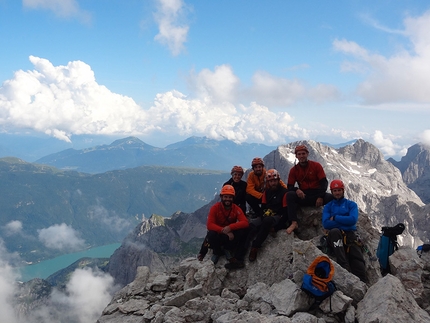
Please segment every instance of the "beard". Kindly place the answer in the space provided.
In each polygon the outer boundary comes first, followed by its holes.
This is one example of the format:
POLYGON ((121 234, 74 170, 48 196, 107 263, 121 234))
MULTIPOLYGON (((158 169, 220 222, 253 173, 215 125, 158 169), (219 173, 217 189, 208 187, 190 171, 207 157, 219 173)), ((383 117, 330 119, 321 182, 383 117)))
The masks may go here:
POLYGON ((231 207, 232 203, 234 202, 230 200, 223 200, 221 201, 224 207, 227 208, 231 207))

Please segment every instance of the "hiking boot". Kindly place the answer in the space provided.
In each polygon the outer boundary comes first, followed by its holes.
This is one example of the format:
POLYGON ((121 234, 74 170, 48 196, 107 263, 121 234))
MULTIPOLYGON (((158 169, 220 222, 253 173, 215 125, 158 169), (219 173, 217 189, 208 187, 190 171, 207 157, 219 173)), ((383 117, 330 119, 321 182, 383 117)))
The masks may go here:
POLYGON ((244 268, 245 266, 244 262, 235 258, 231 258, 229 261, 229 263, 225 264, 224 268, 225 267, 227 269, 237 269, 244 268))
POLYGON ((204 257, 206 256, 202 254, 198 254, 197 258, 199 261, 203 261, 204 257))
POLYGON ((249 257, 249 261, 252 262, 256 260, 258 251, 258 248, 252 247, 250 251, 249 257))
POLYGON ((220 257, 220 255, 213 254, 211 258, 211 261, 215 264, 213 265, 217 264, 218 261, 220 257))
POLYGON ((233 256, 231 252, 231 251, 226 249, 225 251, 224 249, 224 253, 227 260, 229 260, 233 258, 233 256))

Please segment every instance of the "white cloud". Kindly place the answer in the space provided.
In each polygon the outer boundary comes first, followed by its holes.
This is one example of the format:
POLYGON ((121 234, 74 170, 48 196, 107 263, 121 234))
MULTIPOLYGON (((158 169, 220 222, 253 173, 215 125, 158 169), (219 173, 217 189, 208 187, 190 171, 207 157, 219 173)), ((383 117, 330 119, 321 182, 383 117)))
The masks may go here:
POLYGON ((185 3, 181 0, 157 0, 157 10, 154 14, 154 18, 159 27, 159 33, 155 36, 155 40, 168 47, 172 53, 175 56, 181 53, 184 49, 184 43, 186 42, 189 29, 189 26, 182 21, 185 15, 185 3))
POLYGON ((111 230, 119 232, 126 229, 131 227, 131 223, 128 221, 120 217, 114 213, 110 212, 100 205, 96 205, 89 208, 88 215, 90 219, 104 225, 111 230))
POLYGON ((425 103, 425 109, 429 110, 430 96, 430 91, 428 91, 428 85, 430 82, 430 38, 428 32, 430 29, 430 11, 429 11, 418 17, 409 17, 404 20, 405 31, 401 32, 395 32, 406 36, 410 42, 410 49, 401 49, 389 57, 385 57, 379 54, 373 53, 352 41, 342 40, 334 40, 333 45, 334 49, 349 55, 356 59, 356 61, 345 63, 342 68, 345 71, 352 71, 363 70, 367 72, 367 79, 359 85, 357 89, 357 94, 363 98, 365 104, 376 105, 384 103, 405 103, 404 109, 408 108, 407 102, 420 103, 425 103))
POLYGON ((393 156, 391 155, 396 155, 396 153, 402 148, 398 145, 394 144, 392 140, 388 138, 384 137, 383 133, 381 132, 382 131, 376 130, 373 136, 373 139, 374 145, 378 147, 384 155, 393 156))
POLYGON ((78 232, 64 223, 63 224, 50 226, 50 227, 38 230, 38 236, 40 241, 48 248, 61 250, 68 251, 74 251, 82 249, 85 247, 85 241, 78 237, 78 232))
POLYGON ((216 66, 213 72, 208 69, 204 69, 197 74, 190 77, 190 83, 199 98, 211 97, 216 102, 233 102, 236 100, 239 83, 239 79, 233 72, 230 66, 226 65, 216 66))
POLYGON ((12 306, 12 298, 15 293, 15 287, 14 283, 17 279, 16 270, 10 265, 8 260, 9 256, 4 246, 3 240, 0 239, 0 305, 1 321, 4 322, 14 323, 17 322, 14 310, 12 306))
MULTIPOLYGON (((54 306, 56 305, 62 308, 66 308, 67 315, 74 318, 72 322, 82 322, 80 323, 94 322, 99 318, 103 310, 112 298, 112 293, 114 286, 114 280, 110 275, 89 269, 78 269, 73 272, 67 285, 65 293, 56 290, 52 293, 51 298, 54 306)), ((59 313, 65 318, 66 313, 59 313)), ((44 311, 45 314, 50 312, 44 311)))
POLYGON ((430 145, 430 129, 428 129, 424 131, 423 132, 420 136, 421 138, 421 142, 427 145, 430 145))
POLYGON ((23 7, 31 9, 42 9, 49 10, 59 17, 64 18, 71 18, 75 17, 83 22, 87 23, 92 19, 89 13, 81 9, 80 8, 78 2, 75 0, 23 0, 23 7))
POLYGON ((6 233, 5 233, 7 236, 19 233, 21 232, 23 225, 22 227, 22 222, 17 220, 13 220, 15 221, 11 221, 4 226, 6 233))
POLYGON ((341 96, 338 90, 334 85, 326 84, 319 84, 314 87, 311 87, 301 80, 276 77, 265 72, 259 71, 254 74, 252 78, 253 85, 244 91, 247 97, 251 97, 256 101, 267 106, 284 107, 292 106, 298 102, 306 100, 312 102, 321 103, 336 100, 341 96))
MULTIPOLYGON (((34 71, 17 71, 13 79, 5 81, 0 89, 0 124, 19 128, 32 129, 69 142, 72 134, 111 134, 135 133, 140 121, 145 119, 145 113, 131 98, 113 93, 95 81, 94 73, 88 65, 80 61, 69 62, 66 66, 53 66, 48 60, 30 56, 30 61, 36 66, 34 71)), ((146 131, 140 128, 140 133, 146 131)))

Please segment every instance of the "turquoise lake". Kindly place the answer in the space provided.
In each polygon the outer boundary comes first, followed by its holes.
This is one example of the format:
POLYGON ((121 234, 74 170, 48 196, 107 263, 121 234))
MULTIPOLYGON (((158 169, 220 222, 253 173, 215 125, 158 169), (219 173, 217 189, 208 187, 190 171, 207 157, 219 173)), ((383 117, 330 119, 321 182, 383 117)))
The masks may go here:
POLYGON ((121 244, 117 243, 115 244, 107 245, 99 247, 92 248, 87 250, 75 253, 67 254, 35 264, 19 268, 21 275, 21 280, 26 281, 30 280, 34 278, 40 278, 45 279, 57 271, 67 267, 79 259, 84 257, 99 258, 109 258, 117 248, 119 248, 121 244))

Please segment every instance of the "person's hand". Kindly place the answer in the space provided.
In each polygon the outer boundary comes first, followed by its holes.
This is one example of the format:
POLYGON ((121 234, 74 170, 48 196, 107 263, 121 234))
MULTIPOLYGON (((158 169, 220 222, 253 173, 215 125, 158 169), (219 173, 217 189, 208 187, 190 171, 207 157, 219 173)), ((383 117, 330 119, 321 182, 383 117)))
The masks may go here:
POLYGON ((296 192, 297 196, 301 199, 304 199, 305 198, 305 194, 304 193, 301 189, 297 189, 296 192))
POLYGON ((229 239, 231 242, 234 238, 234 236, 232 232, 228 232, 227 234, 229 238, 229 239))
POLYGON ((227 234, 232 231, 231 230, 230 226, 225 226, 222 230, 221 232, 224 234, 227 234))
POLYGON ((319 207, 323 205, 323 198, 319 197, 321 198, 317 198, 316 203, 316 207, 319 207))

